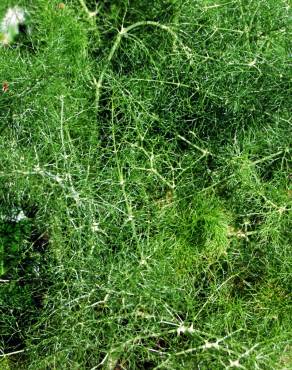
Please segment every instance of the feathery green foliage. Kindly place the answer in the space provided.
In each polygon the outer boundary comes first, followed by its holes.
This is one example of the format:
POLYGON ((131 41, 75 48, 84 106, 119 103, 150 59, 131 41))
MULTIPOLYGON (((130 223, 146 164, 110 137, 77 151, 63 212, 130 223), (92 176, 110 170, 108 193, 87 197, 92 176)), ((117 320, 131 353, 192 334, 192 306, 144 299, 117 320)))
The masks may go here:
POLYGON ((0 96, 0 223, 0 244, 3 261, 11 247, 17 256, 3 268, 0 287, 1 337, 0 367, 11 369, 213 369, 235 368, 256 369, 287 369, 292 366, 291 335, 291 55, 289 20, 292 14, 287 0, 230 1, 218 0, 121 0, 69 0, 62 4, 54 0, 1 0, 0 18, 10 5, 24 6, 30 14, 32 33, 22 35, 12 46, 0 48, 0 82, 10 85, 0 96), (27 219, 18 223, 9 220, 11 209, 23 209, 27 219))

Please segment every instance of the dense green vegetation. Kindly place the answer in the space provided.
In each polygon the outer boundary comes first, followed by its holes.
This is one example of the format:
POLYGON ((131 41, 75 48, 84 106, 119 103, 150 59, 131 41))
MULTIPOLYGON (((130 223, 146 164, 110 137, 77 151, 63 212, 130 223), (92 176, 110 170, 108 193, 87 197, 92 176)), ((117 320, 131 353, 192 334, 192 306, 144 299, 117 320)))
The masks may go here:
POLYGON ((0 81, 4 87, 0 95, 0 249, 1 267, 0 300, 0 369, 219 369, 232 368, 255 369, 292 369, 291 280, 291 58, 290 6, 288 0, 99 0, 68 0, 64 4, 54 0, 1 0, 0 19, 9 6, 23 5, 30 14, 31 32, 23 33, 13 45, 0 48, 0 81), (23 211, 25 218, 18 222, 10 213, 15 209, 23 211))

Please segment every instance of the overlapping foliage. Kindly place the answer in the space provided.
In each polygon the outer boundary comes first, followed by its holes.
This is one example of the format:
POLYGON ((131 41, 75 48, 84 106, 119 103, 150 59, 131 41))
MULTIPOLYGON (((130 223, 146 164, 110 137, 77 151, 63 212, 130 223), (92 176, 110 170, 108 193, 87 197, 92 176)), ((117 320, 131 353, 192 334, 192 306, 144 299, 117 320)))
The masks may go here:
MULTIPOLYGON (((28 9, 33 27, 30 34, 24 34, 12 47, 0 49, 0 80, 10 87, 0 95, 0 200, 3 225, 0 232, 2 250, 7 253, 18 229, 25 228, 13 251, 19 254, 12 266, 6 266, 0 288, 2 326, 1 333, 2 366, 13 369, 158 369, 289 368, 291 364, 291 178, 291 100, 291 51, 289 43, 289 2, 283 0, 221 1, 141 0, 125 1, 68 1, 64 4, 57 1, 23 0, 16 4, 28 9), (23 223, 8 222, 10 209, 22 209, 28 219, 23 223)), ((15 2, 3 0, 0 5, 0 16, 15 2)))

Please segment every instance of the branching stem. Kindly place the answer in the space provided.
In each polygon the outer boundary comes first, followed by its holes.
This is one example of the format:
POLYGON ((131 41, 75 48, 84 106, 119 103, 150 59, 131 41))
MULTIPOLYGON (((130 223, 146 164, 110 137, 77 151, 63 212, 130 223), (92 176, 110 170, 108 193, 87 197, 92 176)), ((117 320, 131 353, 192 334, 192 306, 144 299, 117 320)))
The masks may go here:
MULTIPOLYGON (((104 78, 110 64, 115 54, 121 43, 123 37, 130 33, 132 31, 136 29, 141 27, 150 26, 158 28, 169 33, 174 39, 174 41, 179 43, 187 54, 187 49, 179 40, 177 35, 174 30, 172 30, 169 26, 161 24, 157 22, 153 21, 141 21, 133 24, 127 27, 126 28, 122 27, 117 36, 103 67, 98 80, 94 79, 94 83, 96 87, 96 108, 98 113, 99 107, 101 91, 103 84, 104 78)), ((84 0, 80 0, 81 3, 84 0)))
POLYGON ((84 11, 88 17, 88 18, 91 24, 93 19, 97 14, 98 12, 98 10, 97 10, 93 12, 89 10, 84 0, 79 0, 79 2, 84 11))
POLYGON ((131 202, 128 197, 126 190, 126 181, 123 174, 123 169, 120 163, 116 142, 114 126, 114 108, 112 103, 112 135, 113 139, 114 149, 116 164, 118 172, 119 179, 119 183, 121 187, 122 192, 126 207, 128 216, 128 220, 131 224, 133 235, 136 241, 137 242, 138 242, 138 238, 136 229, 135 218, 134 216, 132 207, 131 202))

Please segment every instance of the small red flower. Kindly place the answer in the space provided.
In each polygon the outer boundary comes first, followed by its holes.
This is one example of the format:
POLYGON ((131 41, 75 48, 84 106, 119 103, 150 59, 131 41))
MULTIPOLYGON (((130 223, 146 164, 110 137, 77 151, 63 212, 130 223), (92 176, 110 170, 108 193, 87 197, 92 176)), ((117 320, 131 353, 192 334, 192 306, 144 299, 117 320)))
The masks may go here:
POLYGON ((8 82, 3 82, 2 86, 2 90, 4 93, 8 92, 9 88, 9 86, 8 82))

